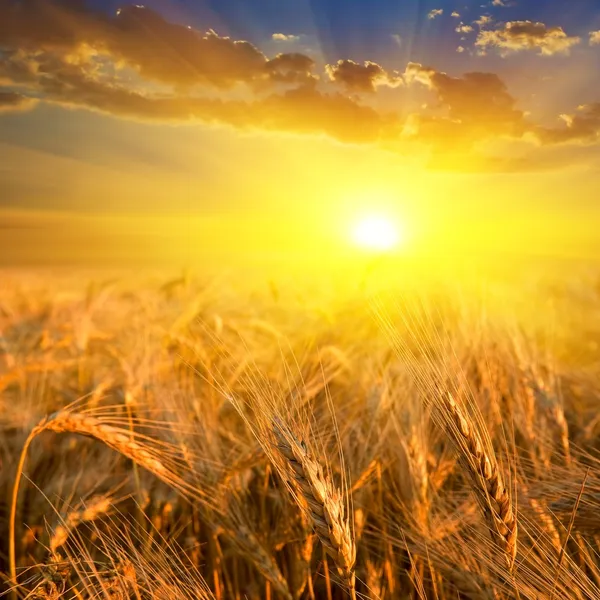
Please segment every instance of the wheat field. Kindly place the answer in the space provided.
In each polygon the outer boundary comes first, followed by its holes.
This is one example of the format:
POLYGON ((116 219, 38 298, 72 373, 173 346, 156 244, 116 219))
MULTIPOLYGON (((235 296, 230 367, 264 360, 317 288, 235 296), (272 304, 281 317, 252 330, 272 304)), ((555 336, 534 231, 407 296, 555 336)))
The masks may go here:
POLYGON ((3 271, 0 303, 0 589, 11 598, 82 599, 322 599, 543 600, 600 599, 600 269, 587 266, 526 273, 519 281, 461 285, 454 279, 402 286, 387 273, 382 285, 311 285, 258 277, 243 289, 219 277, 187 272, 180 276, 3 271))

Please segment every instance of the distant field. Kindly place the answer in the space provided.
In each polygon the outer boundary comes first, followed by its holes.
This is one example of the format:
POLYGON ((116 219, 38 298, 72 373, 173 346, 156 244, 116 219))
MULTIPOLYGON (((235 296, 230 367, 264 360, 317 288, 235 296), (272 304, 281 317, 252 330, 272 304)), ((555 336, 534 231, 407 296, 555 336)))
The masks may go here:
POLYGON ((521 268, 500 259, 485 280, 476 266, 457 259, 451 268, 428 271, 424 262, 346 264, 319 277, 279 266, 277 272, 208 269, 168 275, 163 271, 6 268, 0 275, 0 585, 20 598, 243 599, 438 599, 599 599, 600 591, 600 268, 589 263, 541 262, 521 268))

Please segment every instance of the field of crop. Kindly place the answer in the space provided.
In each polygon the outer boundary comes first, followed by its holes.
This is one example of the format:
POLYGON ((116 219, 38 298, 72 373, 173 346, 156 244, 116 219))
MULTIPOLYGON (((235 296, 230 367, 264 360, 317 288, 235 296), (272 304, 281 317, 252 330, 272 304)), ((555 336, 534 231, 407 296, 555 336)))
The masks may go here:
POLYGON ((551 600, 600 599, 600 270, 588 266, 538 271, 511 282, 459 284, 451 278, 402 286, 388 274, 378 285, 311 285, 256 277, 247 285, 202 274, 132 276, 5 270, 0 277, 0 590, 14 598, 286 600, 312 599, 551 600))

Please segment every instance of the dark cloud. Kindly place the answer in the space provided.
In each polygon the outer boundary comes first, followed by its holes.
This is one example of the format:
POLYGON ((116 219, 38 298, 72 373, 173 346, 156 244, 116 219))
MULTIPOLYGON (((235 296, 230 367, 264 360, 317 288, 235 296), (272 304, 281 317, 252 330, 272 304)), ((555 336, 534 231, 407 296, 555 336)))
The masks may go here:
POLYGON ((0 113, 2 113, 29 110, 36 104, 36 100, 15 92, 6 92, 0 90, 0 113))
POLYGON ((110 27, 108 19, 102 15, 87 11, 82 2, 55 2, 47 0, 24 0, 20 2, 13 0, 4 0, 0 5, 0 43, 5 47, 19 48, 25 50, 42 50, 66 53, 71 52, 86 43, 95 44, 107 39, 110 27))
POLYGON ((350 60, 339 60, 335 65, 326 65, 326 70, 331 80, 350 92, 375 92, 378 85, 385 85, 393 87, 398 85, 402 82, 401 78, 396 74, 389 74, 379 65, 373 62, 365 61, 362 65, 350 60))
POLYGON ((493 30, 480 30, 475 45, 483 49, 491 47, 500 49, 501 54, 505 55, 509 53, 527 50, 538 50, 541 55, 551 55, 559 53, 568 53, 571 47, 580 43, 581 38, 576 36, 568 36, 561 27, 547 27, 544 23, 528 21, 514 21, 508 22, 493 30))

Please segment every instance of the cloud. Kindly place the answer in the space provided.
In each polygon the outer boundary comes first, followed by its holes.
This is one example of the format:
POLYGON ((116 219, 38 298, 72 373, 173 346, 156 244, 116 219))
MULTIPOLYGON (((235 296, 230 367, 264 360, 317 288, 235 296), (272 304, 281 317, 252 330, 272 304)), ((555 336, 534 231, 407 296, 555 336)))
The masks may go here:
POLYGON ((582 105, 578 107, 578 113, 561 115, 561 119, 566 126, 559 128, 536 128, 535 131, 539 139, 545 144, 556 144, 573 142, 586 143, 590 144, 600 141, 600 102, 591 104, 582 105))
POLYGON ((600 45, 600 30, 596 31, 593 31, 589 33, 589 44, 592 45, 600 45))
POLYGON ((406 67, 404 74, 404 79, 407 84, 410 84, 416 81, 431 88, 431 81, 436 72, 434 68, 424 67, 422 64, 414 62, 409 62, 406 67))
POLYGON ((37 100, 15 92, 0 91, 0 114, 9 112, 28 111, 36 105, 37 100))
POLYGON ((292 84, 301 84, 315 82, 318 78, 311 73, 315 65, 314 60, 306 55, 299 53, 281 53, 272 59, 268 60, 265 66, 271 81, 292 84))
POLYGON ((437 16, 441 16, 442 15, 444 11, 440 8, 441 9, 434 9, 429 12, 427 16, 429 18, 428 19, 432 20, 436 18, 437 16))
MULTIPOLYGON (((398 132, 397 118, 384 115, 340 93, 325 93, 316 89, 318 80, 313 59, 303 53, 281 53, 270 59, 253 44, 220 36, 212 30, 203 34, 184 25, 171 23, 152 10, 139 6, 124 7, 112 16, 92 11, 76 0, 8 0, 0 4, 0 85, 18 86, 23 92, 53 103, 87 108, 121 117, 154 121, 189 120, 247 128, 323 134, 344 141, 370 143, 398 132), (242 93, 232 88, 246 86, 242 93)), ((341 61, 328 69, 329 76, 344 91, 373 91, 378 85, 400 85, 401 78, 368 61, 363 64, 341 61)), ((12 108, 32 102, 4 91, 4 104, 12 108)))
MULTIPOLYGON (((80 66, 75 66, 55 73, 52 78, 42 78, 37 83, 36 90, 46 101, 70 107, 82 107, 120 117, 149 121, 195 121, 211 124, 227 125, 235 128, 300 133, 323 134, 347 143, 373 143, 394 135, 397 128, 394 118, 383 115, 341 94, 327 94, 319 92, 312 84, 303 85, 279 94, 274 93, 247 101, 228 99, 200 97, 182 94, 166 96, 146 93, 110 82, 105 82, 92 78, 80 66)), ((280 56, 279 61, 289 60, 280 56)))
POLYGON ((137 7, 128 7, 121 10, 115 24, 116 37, 105 42, 112 57, 117 60, 121 60, 133 67, 145 78, 182 86, 204 85, 224 89, 239 83, 250 83, 264 79, 265 55, 249 42, 232 40, 226 37, 221 37, 212 30, 203 35, 196 31, 179 25, 169 23, 151 10, 137 7))
POLYGON ((470 25, 462 23, 460 23, 454 30, 458 33, 469 33, 473 31, 473 27, 470 25))
MULTIPOLYGON (((408 63, 402 76, 368 60, 361 63, 345 59, 324 67, 324 76, 311 56, 298 52, 283 52, 271 57, 249 42, 227 38, 210 31, 204 33, 168 21, 154 11, 141 7, 125 7, 112 17, 86 8, 81 0, 0 0, 0 112, 26 110, 39 101, 97 111, 123 118, 157 122, 198 122, 254 130, 328 136, 345 143, 377 144, 396 151, 423 145, 435 152, 437 164, 452 164, 442 157, 476 155, 479 142, 495 138, 521 139, 525 134, 535 139, 537 147, 575 143, 599 143, 600 105, 587 105, 564 118, 562 127, 544 128, 530 123, 501 79, 493 73, 469 73, 455 77, 418 63, 408 63), (398 113, 386 113, 380 107, 383 103, 356 96, 375 93, 381 88, 403 85, 424 84, 434 100, 407 119, 398 113)), ((482 51, 491 46, 507 51, 535 48, 546 54, 565 50, 575 42, 560 29, 529 22, 515 22, 492 31, 484 29, 492 20, 484 16, 476 22, 481 28, 477 40, 490 33, 496 37, 478 45, 482 51)), ((290 34, 274 34, 275 41, 290 41, 290 34)), ((494 162, 485 160, 477 163, 486 166, 494 162)))
POLYGON ((509 5, 504 1, 506 0, 493 0, 492 2, 492 6, 501 7, 506 7, 509 5))
POLYGON ((359 104, 355 101, 340 94, 324 94, 309 86, 287 91, 284 95, 274 95, 255 106, 263 122, 262 126, 269 129, 285 131, 311 133, 324 133, 338 140, 354 143, 371 143, 395 138, 398 134, 399 126, 397 117, 382 115, 374 109, 359 104), (299 115, 304 115, 299 120, 299 115))
POLYGON ((330 80, 340 85, 350 92, 375 92, 377 86, 386 85, 392 87, 396 87, 402 83, 402 79, 396 74, 389 74, 379 65, 373 62, 366 61, 362 65, 351 60, 340 60, 334 65, 326 65, 326 71, 329 76, 330 80))
POLYGON ((141 6, 128 6, 119 10, 115 16, 109 16, 86 9, 82 3, 71 0, 6 0, 0 4, 0 47, 47 54, 59 61, 85 63, 90 71, 109 61, 121 67, 133 68, 144 78, 157 82, 184 87, 200 85, 222 89, 229 88, 239 83, 252 83, 265 79, 266 56, 249 42, 220 37, 213 31, 203 34, 186 26, 169 22, 157 13, 141 6))
POLYGON ((576 36, 568 36, 561 27, 547 27, 544 23, 528 21, 511 21, 494 30, 480 30, 475 44, 482 48, 495 47, 501 49, 501 54, 505 55, 509 53, 530 50, 538 50, 540 55, 550 56, 559 53, 568 53, 571 47, 580 43, 581 38, 576 36))
POLYGON ((460 18, 460 14, 456 11, 454 11, 451 13, 451 17, 456 18, 460 18))
POLYGON ((473 23, 477 25, 482 29, 488 25, 490 25, 493 21, 492 17, 488 15, 483 15, 478 19, 473 21, 473 23))
POLYGON ((300 36, 296 35, 279 33, 275 33, 271 35, 274 41, 289 42, 294 42, 299 40, 300 36))
POLYGON ((458 46, 456 50, 456 52, 460 53, 464 53, 466 49, 462 46, 458 46))
POLYGON ((413 131, 420 140, 426 140, 439 149, 463 147, 470 148, 476 141, 498 136, 521 137, 527 130, 524 113, 516 108, 516 101, 509 93, 504 83, 496 74, 476 72, 467 73, 462 77, 456 78, 417 63, 410 63, 405 73, 408 82, 418 81, 431 89, 437 95, 438 109, 443 109, 446 114, 421 114, 413 117, 413 131))

